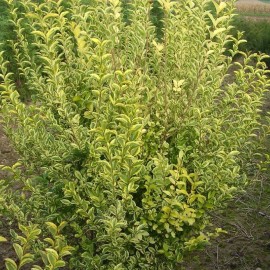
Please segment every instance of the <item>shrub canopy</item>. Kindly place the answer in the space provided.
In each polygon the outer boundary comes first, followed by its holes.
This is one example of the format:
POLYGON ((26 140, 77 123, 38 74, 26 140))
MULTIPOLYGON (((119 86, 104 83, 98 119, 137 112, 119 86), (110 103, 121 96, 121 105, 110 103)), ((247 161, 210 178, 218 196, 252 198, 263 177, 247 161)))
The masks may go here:
MULTIPOLYGON (((232 59, 238 52, 238 45, 243 41, 233 38, 230 33, 234 1, 186 0, 180 1, 160 0, 163 30, 160 38, 151 20, 151 1, 139 0, 129 1, 127 12, 122 12, 122 4, 120 0, 98 1, 81 1, 77 0, 41 2, 8 0, 16 35, 13 48, 24 86, 30 99, 27 103, 22 101, 8 69, 5 53, 1 54, 2 101, 1 106, 2 119, 6 130, 20 156, 23 172, 19 169, 18 164, 9 169, 14 173, 12 181, 2 181, 3 191, 0 198, 5 202, 2 211, 18 221, 23 234, 32 230, 43 237, 34 237, 24 250, 32 254, 41 254, 47 269, 56 269, 66 263, 73 269, 175 269, 177 263, 181 262, 185 253, 203 246, 215 233, 205 228, 209 224, 208 211, 218 207, 246 184, 246 170, 257 147, 254 138, 259 128, 259 110, 268 82, 262 61, 263 56, 243 54, 243 64, 237 63, 232 82, 226 80, 229 69, 233 66, 232 59), (69 252, 62 252, 67 244, 75 248, 69 261, 63 259, 69 252), (49 238, 44 228, 45 222, 53 237, 49 238), (15 191, 13 187, 18 181, 23 188, 15 191), (233 49, 225 51, 229 42, 233 49)), ((17 245, 24 246, 24 242, 15 234, 17 245)), ((7 264, 17 264, 10 259, 7 264)))

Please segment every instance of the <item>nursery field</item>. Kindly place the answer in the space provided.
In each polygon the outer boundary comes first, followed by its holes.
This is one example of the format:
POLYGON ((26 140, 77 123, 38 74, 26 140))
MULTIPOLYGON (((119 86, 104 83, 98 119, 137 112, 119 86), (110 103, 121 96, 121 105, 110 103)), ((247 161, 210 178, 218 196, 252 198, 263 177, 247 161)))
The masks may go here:
POLYGON ((269 20, 270 18, 270 3, 269 1, 249 0, 240 0, 236 2, 237 12, 241 15, 246 17, 247 19, 256 21, 265 20, 269 20))
POLYGON ((69 0, 9 1, 0 0, 0 47, 2 51, 0 55, 0 270, 232 270, 270 270, 270 181, 269 176, 270 150, 270 77, 268 53, 269 32, 268 13, 270 5, 265 2, 237 1, 237 10, 244 16, 235 17, 234 1, 147 1, 143 0, 125 1, 116 0, 100 1, 69 0))

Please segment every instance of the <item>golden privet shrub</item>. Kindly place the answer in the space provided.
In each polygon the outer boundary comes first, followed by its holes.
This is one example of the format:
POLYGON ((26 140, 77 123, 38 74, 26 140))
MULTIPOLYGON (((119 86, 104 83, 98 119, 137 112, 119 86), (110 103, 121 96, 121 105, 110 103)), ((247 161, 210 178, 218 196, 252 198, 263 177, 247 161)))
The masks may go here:
MULTIPOLYGON (((247 183, 246 171, 257 148, 255 137, 259 134, 259 110, 262 103, 262 94, 267 88, 268 82, 262 61, 263 57, 253 54, 248 56, 243 53, 243 63, 236 66, 232 82, 225 81, 234 56, 239 53, 238 46, 242 41, 230 36, 231 21, 234 14, 233 1, 189 0, 176 1, 159 0, 163 14, 162 38, 157 39, 156 30, 150 19, 152 1, 140 0, 131 0, 124 18, 121 0, 65 1, 46 1, 38 4, 30 0, 19 1, 7 0, 10 10, 17 37, 13 43, 14 57, 18 63, 21 77, 30 100, 23 103, 8 70, 8 63, 5 59, 5 53, 1 53, 1 111, 3 124, 7 133, 20 157, 20 164, 2 168, 13 173, 11 180, 1 180, 1 213, 11 220, 18 222, 21 232, 11 231, 18 259, 6 259, 6 269, 20 269, 21 265, 37 263, 46 269, 57 269, 66 265, 71 269, 174 269, 188 251, 201 248, 217 232, 205 228, 209 223, 208 212, 219 206, 247 183)), ((33 269, 43 269, 36 265, 33 269)))

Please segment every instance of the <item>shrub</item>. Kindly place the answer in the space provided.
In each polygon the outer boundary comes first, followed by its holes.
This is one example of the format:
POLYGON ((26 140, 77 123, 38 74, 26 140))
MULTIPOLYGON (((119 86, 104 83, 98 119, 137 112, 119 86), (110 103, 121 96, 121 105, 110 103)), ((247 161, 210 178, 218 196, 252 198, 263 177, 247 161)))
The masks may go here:
POLYGON ((10 27, 10 23, 8 21, 8 8, 4 1, 0 1, 0 17, 1 29, 2 29, 0 33, 1 51, 4 50, 6 50, 6 48, 3 43, 7 40, 10 39, 11 35, 11 31, 8 31, 9 27, 10 27))
MULTIPOLYGON (((5 51, 5 57, 9 62, 10 63, 8 67, 8 68, 15 76, 13 77, 14 81, 17 75, 15 65, 16 67, 16 63, 17 62, 13 61, 13 57, 11 45, 9 41, 14 40, 15 36, 13 32, 13 26, 11 22, 9 20, 10 18, 8 10, 8 5, 2 0, 0 0, 0 23, 1 27, 0 36, 0 51, 5 51)), ((17 82, 17 77, 16 80, 17 82)))
MULTIPOLYGON (((23 103, 7 69, 8 63, 1 54, 2 98, 1 112, 5 129, 20 157, 21 169, 19 163, 12 167, 3 167, 13 173, 13 181, 2 181, 1 199, 4 203, 1 212, 20 223, 23 232, 34 230, 36 236, 27 248, 32 255, 28 262, 37 261, 40 253, 47 270, 64 266, 65 260, 71 269, 175 269, 177 263, 181 262, 186 252, 200 248, 216 234, 215 230, 209 231, 208 211, 220 206, 247 183, 246 170, 257 147, 255 135, 259 128, 259 111, 262 101, 262 95, 268 84, 262 56, 254 54, 248 56, 244 54, 244 64, 237 64, 234 81, 227 84, 223 83, 241 41, 229 35, 233 13, 233 3, 214 1, 215 12, 207 12, 210 1, 181 1, 159 0, 163 15, 163 38, 157 41, 155 28, 151 22, 151 1, 139 0, 131 1, 129 11, 122 14, 120 0, 99 1, 93 0, 84 6, 79 0, 59 1, 49 1, 44 4, 36 4, 31 1, 18 1, 23 12, 15 13, 13 0, 8 0, 13 17, 17 37, 13 46, 16 50, 16 58, 31 98, 29 103, 23 103), (71 259, 63 259, 61 251, 53 238, 47 238, 46 223, 53 236, 63 238, 63 246, 70 252, 74 248, 71 259), (225 56, 225 45, 230 42, 234 44, 229 56, 225 56), (22 187, 15 191, 14 185, 22 187)), ((18 232, 14 237, 15 244, 22 246, 25 242, 18 243, 18 232)), ((9 258, 5 264, 12 264, 17 269, 16 262, 9 258)))
MULTIPOLYGON (((265 20, 254 21, 252 20, 244 19, 246 18, 239 16, 241 17, 236 17, 233 22, 233 24, 237 30, 243 32, 243 37, 247 42, 242 45, 241 49, 246 51, 259 52, 269 54, 270 52, 270 25, 269 21, 265 20)), ((270 64, 270 63, 269 59, 265 59, 265 61, 269 68, 270 64)), ((237 35, 236 31, 232 31, 235 32, 232 34, 237 35)))

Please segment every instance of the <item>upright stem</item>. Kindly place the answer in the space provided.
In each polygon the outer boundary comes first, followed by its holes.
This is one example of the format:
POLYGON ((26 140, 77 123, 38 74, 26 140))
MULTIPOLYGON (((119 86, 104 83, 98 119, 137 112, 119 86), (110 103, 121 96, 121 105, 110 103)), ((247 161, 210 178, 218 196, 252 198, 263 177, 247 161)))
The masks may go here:
POLYGON ((168 96, 168 87, 166 79, 167 73, 168 55, 167 57, 168 43, 167 31, 168 23, 168 14, 166 10, 164 8, 164 59, 163 78, 163 84, 164 102, 165 112, 164 127, 165 129, 162 140, 162 144, 164 142, 166 138, 166 134, 168 130, 168 107, 169 103, 168 96))

